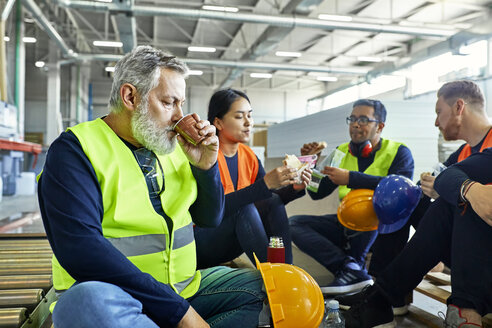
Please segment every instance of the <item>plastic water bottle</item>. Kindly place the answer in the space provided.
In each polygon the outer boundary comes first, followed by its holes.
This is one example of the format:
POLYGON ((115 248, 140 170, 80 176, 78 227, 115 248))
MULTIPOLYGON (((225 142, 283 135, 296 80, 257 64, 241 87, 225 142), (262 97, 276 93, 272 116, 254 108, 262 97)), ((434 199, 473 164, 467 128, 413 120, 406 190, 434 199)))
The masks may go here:
POLYGON ((339 310, 339 302, 336 300, 332 300, 328 302, 326 309, 326 313, 325 318, 324 318, 322 327, 325 328, 344 328, 345 326, 345 321, 339 310))
POLYGON ((439 162, 433 166, 433 171, 432 175, 436 177, 443 171, 447 168, 444 164, 439 162))

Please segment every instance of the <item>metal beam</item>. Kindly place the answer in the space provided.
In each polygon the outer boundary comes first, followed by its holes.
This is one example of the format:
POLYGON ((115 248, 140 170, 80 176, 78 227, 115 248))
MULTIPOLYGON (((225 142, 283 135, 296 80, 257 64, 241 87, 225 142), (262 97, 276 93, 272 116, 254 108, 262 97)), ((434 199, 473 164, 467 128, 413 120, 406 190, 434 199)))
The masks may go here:
POLYGON ((123 53, 131 52, 130 51, 137 46, 136 20, 135 18, 128 9, 131 9, 134 4, 134 0, 128 0, 124 2, 114 2, 121 9, 112 16, 113 21, 114 20, 116 27, 116 31, 119 36, 120 41, 123 43, 123 53), (121 11, 127 11, 125 12, 119 12, 121 11))
POLYGON ((136 24, 135 17, 130 17, 125 14, 116 14, 111 16, 114 21, 116 29, 115 29, 120 41, 123 43, 123 52, 125 53, 129 52, 136 47, 137 43, 136 28, 136 24))
POLYGON ((65 56, 70 56, 74 53, 65 42, 59 34, 50 23, 36 3, 32 0, 21 0, 25 8, 30 12, 34 19, 38 22, 48 35, 58 46, 62 51, 65 56))
MULTIPOLYGON (((492 34, 475 34, 467 32, 460 32, 447 40, 411 54, 411 60, 403 63, 395 63, 391 62, 381 65, 367 73, 365 80, 368 81, 382 75, 389 74, 395 71, 407 68, 417 63, 430 58, 458 49, 462 46, 474 42, 491 38, 492 34)), ((310 101, 320 99, 337 92, 341 91, 365 81, 360 81, 342 87, 335 90, 331 90, 309 99, 307 100, 310 101)))
MULTIPOLYGON (((299 17, 292 15, 278 15, 274 16, 261 14, 245 13, 218 12, 203 10, 142 5, 136 5, 122 11, 138 16, 164 16, 177 17, 185 19, 198 19, 203 18, 227 21, 233 21, 246 23, 267 24, 274 26, 289 28, 299 27, 329 30, 350 30, 380 33, 389 33, 411 35, 421 37, 449 37, 456 33, 456 29, 441 29, 425 27, 402 26, 394 24, 378 24, 358 22, 345 22, 324 20, 311 18, 299 17)), ((121 11, 120 6, 110 3, 91 2, 78 0, 55 0, 60 5, 66 7, 104 12, 121 11)))
MULTIPOLYGON (((332 73, 358 76, 367 74, 367 69, 361 68, 341 68, 321 66, 311 65, 300 65, 288 63, 275 63, 265 62, 243 61, 211 60, 203 59, 182 58, 188 65, 236 68, 249 69, 272 70, 298 71, 332 73)), ((75 58, 76 60, 87 61, 97 60, 98 61, 117 61, 122 58, 122 55, 102 54, 77 54, 75 58)))
MULTIPOLYGON (((256 41, 251 47, 242 57, 243 60, 254 60, 259 57, 266 55, 278 45, 286 36, 290 34, 294 27, 284 28, 286 27, 269 26, 256 41)), ((315 6, 322 2, 322 0, 291 0, 282 11, 282 14, 299 14, 306 15, 310 13, 315 6)), ((243 74, 243 69, 236 68, 231 71, 228 76, 224 79, 219 88, 225 88, 231 86, 238 77, 243 74)))
POLYGON ((6 49, 4 37, 5 35, 5 23, 13 7, 15 0, 8 0, 1 14, 0 21, 0 39, 1 37, 0 44, 0 100, 7 102, 7 80, 6 49))
POLYGON ((6 3, 1 15, 1 19, 2 21, 6 21, 12 9, 15 2, 15 0, 8 0, 7 3, 6 3))

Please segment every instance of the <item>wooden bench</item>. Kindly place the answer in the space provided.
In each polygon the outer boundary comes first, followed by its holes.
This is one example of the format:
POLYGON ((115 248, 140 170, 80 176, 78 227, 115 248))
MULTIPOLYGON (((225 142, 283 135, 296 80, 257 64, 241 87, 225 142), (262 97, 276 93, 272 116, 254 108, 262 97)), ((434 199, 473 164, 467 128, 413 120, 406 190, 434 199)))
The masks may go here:
MULTIPOLYGON (((451 280, 450 275, 443 273, 428 273, 422 281, 415 290, 433 299, 445 304, 447 300, 451 293, 451 280)), ((492 328, 492 314, 488 314, 482 318, 482 323, 484 328, 492 328)))

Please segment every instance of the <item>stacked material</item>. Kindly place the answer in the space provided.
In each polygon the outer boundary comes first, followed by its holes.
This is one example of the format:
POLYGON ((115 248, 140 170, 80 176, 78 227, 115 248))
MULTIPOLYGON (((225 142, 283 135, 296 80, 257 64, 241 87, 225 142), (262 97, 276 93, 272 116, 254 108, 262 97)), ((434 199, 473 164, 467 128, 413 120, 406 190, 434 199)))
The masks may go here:
POLYGON ((0 236, 0 328, 40 327, 49 315, 48 306, 48 296, 54 297, 52 288, 51 261, 52 251, 46 238, 35 238, 17 234, 0 236))

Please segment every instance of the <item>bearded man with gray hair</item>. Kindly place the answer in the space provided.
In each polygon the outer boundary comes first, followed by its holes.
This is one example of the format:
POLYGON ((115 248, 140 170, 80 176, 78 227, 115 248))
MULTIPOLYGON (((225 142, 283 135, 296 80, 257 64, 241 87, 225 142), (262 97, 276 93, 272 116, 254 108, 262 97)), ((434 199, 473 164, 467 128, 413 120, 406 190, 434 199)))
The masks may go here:
POLYGON ((185 64, 173 56, 148 46, 139 46, 123 57, 116 65, 109 105, 110 112, 107 116, 71 127, 57 138, 50 147, 38 186, 39 203, 45 229, 53 251, 53 280, 55 288, 61 295, 53 311, 53 320, 56 327, 231 327, 240 322, 242 327, 256 327, 265 296, 259 271, 218 267, 197 271, 193 226, 212 227, 219 225, 224 210, 224 195, 217 163, 218 140, 214 126, 194 114, 199 135, 205 138, 196 146, 173 131, 173 126, 183 116, 182 107, 185 100, 185 79, 189 70, 185 64))

